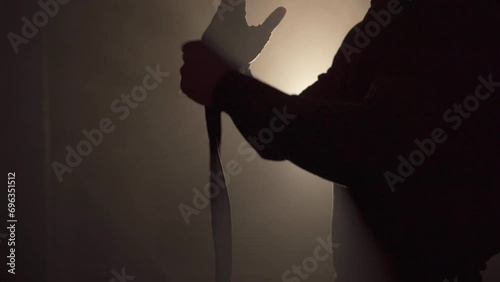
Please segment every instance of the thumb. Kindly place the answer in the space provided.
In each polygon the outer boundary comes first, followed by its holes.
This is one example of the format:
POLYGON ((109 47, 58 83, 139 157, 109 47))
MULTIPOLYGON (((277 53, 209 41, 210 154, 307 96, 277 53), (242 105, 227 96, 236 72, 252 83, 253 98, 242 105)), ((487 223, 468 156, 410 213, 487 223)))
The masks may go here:
POLYGON ((268 16, 268 17, 260 27, 264 32, 271 33, 277 27, 284 17, 286 13, 286 9, 283 7, 279 7, 268 16))

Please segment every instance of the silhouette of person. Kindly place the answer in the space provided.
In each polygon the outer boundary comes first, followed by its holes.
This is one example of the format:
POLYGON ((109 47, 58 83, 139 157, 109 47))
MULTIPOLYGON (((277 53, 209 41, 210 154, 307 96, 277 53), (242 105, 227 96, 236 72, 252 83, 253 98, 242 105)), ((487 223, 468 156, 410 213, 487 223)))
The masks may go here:
MULTIPOLYGON (((373 1, 364 19, 347 34, 329 70, 319 76, 317 81, 298 95, 288 95, 258 80, 238 72, 238 68, 248 65, 258 54, 283 16, 284 10, 276 10, 259 33, 245 24, 227 33, 223 44, 208 40, 187 43, 184 47, 181 89, 195 102, 222 110, 229 115, 239 130, 264 159, 278 161, 287 160, 316 175, 347 187, 335 189, 333 232, 333 240, 342 245, 333 254, 339 282, 367 281, 365 269, 369 269, 374 253, 364 253, 365 238, 373 239, 380 251, 377 257, 388 274, 370 272, 369 281, 448 281, 471 282, 482 281, 480 272, 491 257, 500 252, 500 148, 500 60, 498 27, 499 5, 497 1, 477 0, 445 1, 407 0, 373 1), (369 236, 357 237, 354 220, 359 220, 368 231, 369 236), (262 137, 266 128, 274 131, 272 140, 262 137), (354 216, 350 201, 356 209, 354 216)), ((238 8, 232 16, 244 21, 245 13, 238 8)))

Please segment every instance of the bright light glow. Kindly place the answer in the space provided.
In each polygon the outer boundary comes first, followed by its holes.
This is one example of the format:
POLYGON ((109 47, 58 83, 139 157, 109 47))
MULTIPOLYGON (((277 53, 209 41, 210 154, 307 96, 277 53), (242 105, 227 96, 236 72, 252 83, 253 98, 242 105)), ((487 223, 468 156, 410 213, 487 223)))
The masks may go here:
MULTIPOLYGON (((369 1, 345 1, 318 0, 314 1, 279 1, 287 10, 287 14, 282 22, 274 32, 271 40, 262 53, 252 65, 252 73, 259 79, 289 94, 298 94, 317 80, 318 75, 325 72, 331 66, 333 58, 346 34, 354 25, 362 19, 369 6, 369 1)), ((280 4, 275 1, 249 1, 247 9, 248 13, 247 19, 250 24, 259 24, 280 4)))

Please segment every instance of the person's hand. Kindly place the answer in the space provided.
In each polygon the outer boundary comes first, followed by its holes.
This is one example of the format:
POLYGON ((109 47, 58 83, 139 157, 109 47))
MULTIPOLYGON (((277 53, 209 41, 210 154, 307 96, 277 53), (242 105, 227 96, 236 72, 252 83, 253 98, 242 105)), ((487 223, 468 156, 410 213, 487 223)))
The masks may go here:
POLYGON ((277 9, 259 26, 248 26, 246 19, 246 1, 222 0, 221 5, 203 36, 201 41, 189 42, 183 46, 183 54, 184 64, 181 70, 181 90, 195 101, 206 106, 213 106, 213 93, 218 82, 228 72, 246 67, 258 56, 269 40, 272 32, 284 17, 286 10, 282 7, 277 9))
POLYGON ((237 69, 248 66, 261 52, 269 40, 273 31, 278 25, 286 14, 286 10, 282 7, 278 8, 266 19, 262 25, 256 26, 249 26, 246 20, 246 0, 222 0, 221 4, 217 12, 214 16, 209 26, 202 37, 202 41, 227 60, 232 65, 237 69))
POLYGON ((184 64, 181 69, 181 88, 184 93, 193 100, 205 106, 213 106, 213 95, 217 84, 222 77, 230 71, 234 70, 227 62, 208 47, 202 41, 193 41, 186 43, 183 47, 183 56, 184 64))

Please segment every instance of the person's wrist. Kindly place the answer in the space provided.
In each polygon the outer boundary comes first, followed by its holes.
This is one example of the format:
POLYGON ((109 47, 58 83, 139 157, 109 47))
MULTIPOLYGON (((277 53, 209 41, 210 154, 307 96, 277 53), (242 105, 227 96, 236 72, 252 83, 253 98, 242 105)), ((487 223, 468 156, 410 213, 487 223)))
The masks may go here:
POLYGON ((241 75, 240 71, 234 69, 227 72, 218 80, 215 86, 214 91, 212 98, 213 106, 217 108, 222 112, 226 107, 227 101, 229 97, 227 96, 231 94, 232 83, 239 76, 241 75))

